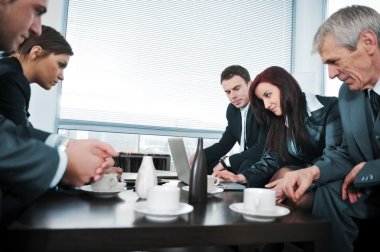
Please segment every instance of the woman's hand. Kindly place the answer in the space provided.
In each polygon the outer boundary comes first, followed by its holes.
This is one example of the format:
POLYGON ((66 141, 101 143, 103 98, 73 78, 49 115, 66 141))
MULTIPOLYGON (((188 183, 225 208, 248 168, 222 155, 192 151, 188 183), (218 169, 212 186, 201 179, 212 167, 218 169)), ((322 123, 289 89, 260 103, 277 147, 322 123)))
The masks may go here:
POLYGON ((274 190, 276 193, 276 203, 278 204, 282 202, 286 199, 286 196, 283 191, 283 183, 282 185, 283 180, 284 179, 280 178, 264 186, 267 188, 274 190))
POLYGON ((239 182, 239 180, 238 175, 235 174, 229 171, 225 170, 220 170, 222 171, 217 171, 213 173, 213 176, 220 178, 227 181, 235 182, 239 182))

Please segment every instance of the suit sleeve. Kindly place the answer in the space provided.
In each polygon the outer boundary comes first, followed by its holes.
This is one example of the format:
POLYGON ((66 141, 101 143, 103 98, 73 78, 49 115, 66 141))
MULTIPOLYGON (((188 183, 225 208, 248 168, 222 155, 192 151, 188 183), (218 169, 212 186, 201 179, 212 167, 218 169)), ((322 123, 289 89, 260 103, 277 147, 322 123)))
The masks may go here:
MULTIPOLYGON (((227 115, 228 125, 220 141, 210 147, 205 149, 206 156, 208 164, 209 173, 212 172, 212 168, 218 163, 219 159, 230 151, 236 143, 240 141, 241 123, 240 110, 235 108, 231 103, 227 110, 227 115)), ((243 152, 234 154, 229 157, 229 160, 231 165, 231 169, 238 173, 250 167, 258 161, 259 161, 263 153, 267 134, 267 130, 262 126, 258 125, 258 124, 251 114, 251 130, 248 144, 249 148, 243 152)))
POLYGON ((344 137, 342 124, 341 122, 339 108, 335 102, 332 108, 327 116, 326 126, 325 143, 325 148, 321 157, 315 164, 320 170, 320 176, 316 183, 317 184, 323 184, 332 181, 343 179, 352 168, 353 164, 353 161, 348 152, 346 143, 344 137))
POLYGON ((220 158, 227 154, 233 147, 237 141, 235 136, 234 136, 232 128, 233 120, 233 111, 232 104, 230 104, 227 109, 226 116, 228 123, 228 124, 221 138, 218 143, 216 143, 209 147, 204 149, 204 150, 206 157, 208 169, 208 174, 212 173, 212 170, 214 166, 218 163, 220 158))
POLYGON ((13 133, 14 134, 21 137, 32 138, 38 140, 42 142, 45 142, 47 138, 52 134, 41 130, 35 129, 35 128, 22 125, 18 125, 18 126, 12 128, 11 130, 13 133))
POLYGON ((48 146, 37 140, 22 136, 16 134, 19 132, 13 130, 14 124, 0 116, 0 140, 1 144, 0 153, 0 182, 1 188, 5 190, 10 194, 19 199, 23 204, 27 204, 41 195, 48 190, 51 182, 57 170, 59 162, 59 155, 57 150, 48 146))
POLYGON ((260 126, 254 121, 253 123, 257 126, 252 128, 255 129, 251 134, 255 139, 254 141, 255 143, 246 150, 240 153, 235 154, 230 156, 231 167, 239 173, 240 173, 247 169, 260 160, 262 156, 265 145, 267 133, 266 129, 264 127, 260 126))
POLYGON ((358 173, 356 176, 354 183, 355 187, 360 188, 371 187, 380 185, 380 168, 379 170, 380 163, 380 159, 375 159, 377 160, 368 161, 364 166, 358 173))
POLYGON ((241 174, 245 176, 247 183, 248 187, 263 187, 270 180, 273 175, 283 164, 279 161, 278 157, 271 152, 266 150, 259 161, 249 168, 244 170, 241 174))

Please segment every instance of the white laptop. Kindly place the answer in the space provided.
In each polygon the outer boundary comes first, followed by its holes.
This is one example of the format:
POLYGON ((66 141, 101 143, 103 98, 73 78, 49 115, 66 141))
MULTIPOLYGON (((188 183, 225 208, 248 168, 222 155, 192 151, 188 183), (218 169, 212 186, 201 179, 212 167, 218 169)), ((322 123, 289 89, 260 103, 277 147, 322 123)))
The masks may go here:
MULTIPOLYGON (((190 166, 188 160, 184 143, 182 138, 169 138, 168 140, 175 168, 177 172, 178 179, 182 182, 188 185, 190 180, 190 166)), ((242 190, 247 187, 241 184, 227 181, 221 181, 219 185, 219 186, 225 190, 242 190)))

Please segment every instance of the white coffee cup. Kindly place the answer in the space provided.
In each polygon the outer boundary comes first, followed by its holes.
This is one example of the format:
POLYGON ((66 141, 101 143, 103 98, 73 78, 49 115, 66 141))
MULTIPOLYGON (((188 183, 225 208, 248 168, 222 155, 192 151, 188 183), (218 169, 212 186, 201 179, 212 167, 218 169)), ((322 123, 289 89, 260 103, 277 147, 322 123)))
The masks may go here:
POLYGON ((94 192, 106 192, 114 190, 118 185, 118 183, 117 174, 113 173, 106 173, 108 174, 104 174, 102 178, 99 180, 91 184, 91 186, 94 192))
POLYGON ((157 213, 172 212, 178 209, 179 208, 180 194, 180 190, 178 187, 166 186, 154 186, 150 188, 149 188, 147 196, 147 205, 150 211, 157 213))
POLYGON ((207 175, 207 191, 211 191, 216 189, 217 185, 220 183, 220 179, 216 177, 209 175, 207 175))
POLYGON ((244 190, 244 203, 243 203, 245 211, 252 211, 266 213, 272 213, 275 211, 276 203, 276 195, 274 190, 261 188, 247 188, 245 189, 244 190))

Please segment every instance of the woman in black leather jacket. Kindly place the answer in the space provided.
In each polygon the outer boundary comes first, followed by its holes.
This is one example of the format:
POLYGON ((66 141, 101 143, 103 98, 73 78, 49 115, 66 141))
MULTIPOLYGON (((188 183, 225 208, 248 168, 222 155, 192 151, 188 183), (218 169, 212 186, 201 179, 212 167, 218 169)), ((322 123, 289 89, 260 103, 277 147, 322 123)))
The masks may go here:
MULTIPOLYGON (((342 128, 339 113, 337 98, 314 95, 308 95, 303 93, 298 83, 287 71, 280 67, 273 66, 266 69, 255 78, 250 87, 250 100, 256 120, 269 128, 266 144, 266 150, 259 162, 237 175, 224 170, 214 175, 227 180, 243 183, 247 183, 249 187, 263 187, 271 180, 281 178, 286 171, 313 166, 331 166, 333 162, 328 153, 341 143, 342 135, 342 128)), ((277 194, 277 201, 280 202, 284 200, 282 189, 277 184, 273 187, 277 194)))

